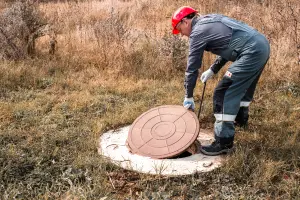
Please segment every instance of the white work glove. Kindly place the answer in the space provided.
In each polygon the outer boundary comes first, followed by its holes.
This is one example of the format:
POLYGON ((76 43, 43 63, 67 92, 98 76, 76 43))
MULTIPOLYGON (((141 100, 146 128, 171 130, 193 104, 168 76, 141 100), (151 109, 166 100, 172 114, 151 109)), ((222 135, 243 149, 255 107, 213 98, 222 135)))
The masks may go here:
POLYGON ((183 104, 184 108, 189 109, 191 109, 193 112, 195 108, 195 105, 193 97, 190 98, 185 98, 183 104))
POLYGON ((201 78, 200 76, 200 80, 204 83, 208 80, 212 78, 214 74, 214 73, 209 67, 209 69, 202 73, 201 78))

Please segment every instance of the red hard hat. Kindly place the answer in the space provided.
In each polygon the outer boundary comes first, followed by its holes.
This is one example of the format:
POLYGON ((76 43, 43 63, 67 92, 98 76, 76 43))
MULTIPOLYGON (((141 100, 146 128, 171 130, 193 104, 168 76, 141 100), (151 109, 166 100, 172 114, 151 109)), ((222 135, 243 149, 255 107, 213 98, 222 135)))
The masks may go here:
POLYGON ((188 15, 196 12, 197 14, 197 11, 191 7, 187 6, 183 6, 183 7, 178 8, 174 13, 172 17, 172 24, 173 30, 173 34, 178 34, 179 32, 176 28, 176 26, 182 19, 188 15))

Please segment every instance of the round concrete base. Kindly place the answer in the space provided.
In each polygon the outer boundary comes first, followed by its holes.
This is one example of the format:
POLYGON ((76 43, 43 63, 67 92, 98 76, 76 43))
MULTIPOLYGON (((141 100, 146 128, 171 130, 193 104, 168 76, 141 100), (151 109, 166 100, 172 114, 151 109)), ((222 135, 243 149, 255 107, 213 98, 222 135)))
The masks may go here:
MULTIPOLYGON (((100 138, 98 151, 101 156, 107 157, 110 161, 119 166, 125 169, 136 171, 143 173, 165 175, 185 175, 192 174, 196 172, 205 172, 210 171, 220 166, 223 160, 222 156, 207 156, 200 153, 192 155, 187 157, 170 159, 155 159, 134 154, 130 153, 125 143, 127 138, 130 126, 128 126, 115 131, 110 131, 103 134, 100 138)), ((213 140, 213 133, 206 131, 201 130, 198 139, 202 145, 211 143, 213 140)))

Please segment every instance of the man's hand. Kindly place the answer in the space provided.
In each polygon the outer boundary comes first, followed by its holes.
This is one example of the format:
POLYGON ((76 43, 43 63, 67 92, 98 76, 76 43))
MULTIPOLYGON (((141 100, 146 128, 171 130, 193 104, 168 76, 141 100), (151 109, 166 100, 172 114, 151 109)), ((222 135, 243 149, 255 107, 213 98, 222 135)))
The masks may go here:
POLYGON ((209 69, 202 73, 201 78, 200 76, 200 80, 204 83, 208 80, 212 78, 214 74, 214 73, 209 67, 209 69))
POLYGON ((190 109, 190 110, 194 111, 195 107, 195 105, 193 97, 189 98, 185 98, 183 104, 183 105, 186 109, 190 109))

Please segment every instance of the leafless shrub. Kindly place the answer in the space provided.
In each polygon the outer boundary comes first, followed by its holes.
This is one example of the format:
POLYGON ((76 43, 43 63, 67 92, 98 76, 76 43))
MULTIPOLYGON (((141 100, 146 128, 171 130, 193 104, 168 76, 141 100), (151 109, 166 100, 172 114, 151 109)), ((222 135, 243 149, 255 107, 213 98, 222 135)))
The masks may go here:
POLYGON ((149 41, 151 40, 143 40, 145 41, 141 41, 136 45, 132 46, 132 47, 128 52, 124 59, 124 64, 122 67, 122 72, 123 74, 127 74, 128 76, 141 77, 148 77, 152 78, 157 76, 157 74, 161 74, 159 68, 160 65, 162 65, 162 62, 160 62, 159 55, 155 43, 151 42, 149 41))
POLYGON ((112 43, 115 41, 119 44, 123 42, 124 42, 128 33, 128 29, 124 23, 124 21, 125 15, 123 15, 119 13, 114 13, 114 10, 112 9, 109 17, 108 18, 97 22, 94 28, 95 34, 98 40, 97 40, 99 43, 99 39, 102 38, 102 40, 106 40, 112 43))
POLYGON ((5 59, 19 59, 27 57, 35 54, 35 40, 40 37, 44 35, 50 29, 42 15, 38 10, 34 2, 26 1, 22 1, 14 3, 10 8, 5 9, 3 13, 0 17, 0 58, 5 59))
POLYGON ((119 13, 115 13, 113 9, 112 8, 110 15, 107 19, 101 20, 96 22, 93 28, 97 43, 100 50, 105 63, 107 63, 109 55, 109 54, 113 53, 117 56, 118 52, 119 52, 125 48, 124 44, 126 40, 129 35, 129 30, 125 23, 124 23, 126 16, 119 13))
POLYGON ((187 61, 187 54, 188 46, 188 42, 180 37, 166 33, 162 39, 162 41, 160 44, 160 50, 162 54, 163 55, 168 57, 171 58, 172 62, 172 66, 176 69, 181 71, 185 69, 183 66, 185 66, 187 61))

